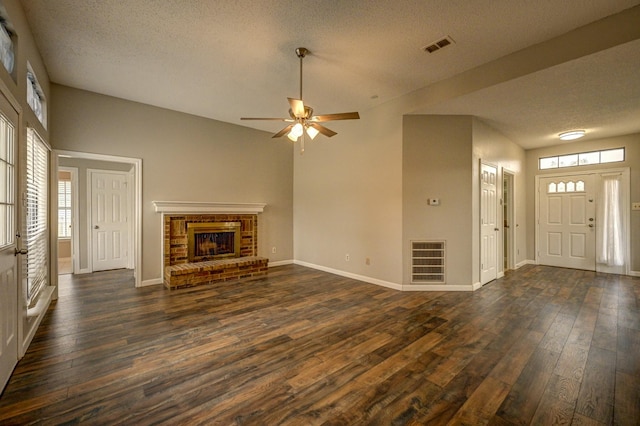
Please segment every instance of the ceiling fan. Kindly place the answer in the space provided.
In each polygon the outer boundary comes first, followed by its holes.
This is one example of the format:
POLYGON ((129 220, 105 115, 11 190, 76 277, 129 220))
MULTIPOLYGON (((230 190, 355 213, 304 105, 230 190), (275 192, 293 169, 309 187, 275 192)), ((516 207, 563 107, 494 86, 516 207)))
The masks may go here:
POLYGON ((300 99, 288 98, 290 107, 289 112, 290 118, 264 118, 242 117, 241 120, 271 120, 282 121, 291 123, 272 136, 275 138, 281 137, 286 134, 288 138, 294 142, 301 138, 301 155, 304 151, 304 147, 305 133, 313 140, 319 133, 329 137, 336 135, 337 133, 318 123, 339 120, 360 119, 358 112, 351 112, 320 115, 313 115, 313 109, 303 103, 302 97, 303 79, 303 58, 310 53, 305 47, 300 47, 295 50, 296 54, 300 60, 300 99))

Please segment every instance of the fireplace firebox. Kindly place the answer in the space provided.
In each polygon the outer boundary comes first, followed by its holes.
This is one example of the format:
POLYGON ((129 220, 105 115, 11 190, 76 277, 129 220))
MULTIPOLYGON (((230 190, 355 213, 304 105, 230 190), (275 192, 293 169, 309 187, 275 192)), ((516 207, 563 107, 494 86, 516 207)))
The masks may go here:
POLYGON ((187 223, 188 262, 195 262, 219 259, 240 257, 241 233, 241 222, 207 222, 203 223, 187 223))

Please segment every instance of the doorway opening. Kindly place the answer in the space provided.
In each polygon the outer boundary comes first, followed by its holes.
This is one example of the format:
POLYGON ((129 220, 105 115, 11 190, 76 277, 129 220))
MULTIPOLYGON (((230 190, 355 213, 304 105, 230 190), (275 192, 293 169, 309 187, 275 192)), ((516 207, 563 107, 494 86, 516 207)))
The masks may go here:
MULTIPOLYGON (((69 151, 54 150, 56 173, 75 169, 76 197, 74 198, 73 175, 71 179, 71 242, 72 274, 90 273, 106 268, 102 265, 94 269, 94 239, 102 238, 94 228, 105 229, 105 223, 94 223, 96 210, 91 208, 92 200, 92 178, 98 170, 126 177, 127 195, 119 201, 127 205, 126 232, 126 239, 121 241, 119 248, 123 247, 128 257, 122 267, 133 270, 135 286, 141 286, 141 213, 142 159, 69 151)), ((61 229, 52 235, 58 258, 64 258, 64 240, 60 235, 61 229)), ((57 273, 51 275, 53 280, 65 271, 57 262, 57 273)), ((60 207, 62 203, 59 198, 57 206, 59 216, 58 227, 65 226, 60 220, 60 207)))
POLYGON ((57 186, 58 190, 57 198, 58 202, 58 254, 57 258, 58 268, 58 274, 62 275, 74 273, 75 269, 75 255, 74 248, 78 246, 74 239, 74 234, 77 238, 77 184, 77 168, 73 167, 59 167, 57 176, 58 178, 57 186))
POLYGON ((503 168, 502 170, 503 174, 502 210, 503 220, 503 271, 515 269, 516 262, 515 241, 515 233, 516 229, 515 218, 515 173, 503 168))

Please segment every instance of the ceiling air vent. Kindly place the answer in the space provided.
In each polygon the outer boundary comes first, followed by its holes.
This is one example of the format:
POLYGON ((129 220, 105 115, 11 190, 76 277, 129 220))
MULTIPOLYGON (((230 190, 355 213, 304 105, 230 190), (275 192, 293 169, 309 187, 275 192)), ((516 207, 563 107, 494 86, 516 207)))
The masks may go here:
POLYGON ((423 50, 429 53, 433 53, 441 49, 454 43, 454 40, 449 36, 447 36, 435 42, 429 44, 423 47, 423 50))

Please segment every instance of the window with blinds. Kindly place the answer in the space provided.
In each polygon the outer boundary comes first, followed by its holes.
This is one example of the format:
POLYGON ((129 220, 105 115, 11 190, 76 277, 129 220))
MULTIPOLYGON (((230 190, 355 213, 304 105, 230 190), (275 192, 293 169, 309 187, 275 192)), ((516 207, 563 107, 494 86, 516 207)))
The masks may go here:
POLYGON ((35 306, 38 294, 47 283, 48 275, 48 202, 47 198, 48 180, 48 163, 49 149, 33 128, 27 128, 26 186, 26 217, 24 233, 24 239, 27 251, 25 266, 25 275, 27 279, 27 299, 29 307, 35 306))
POLYGON ((71 238, 71 180, 58 180, 58 238, 71 238))

